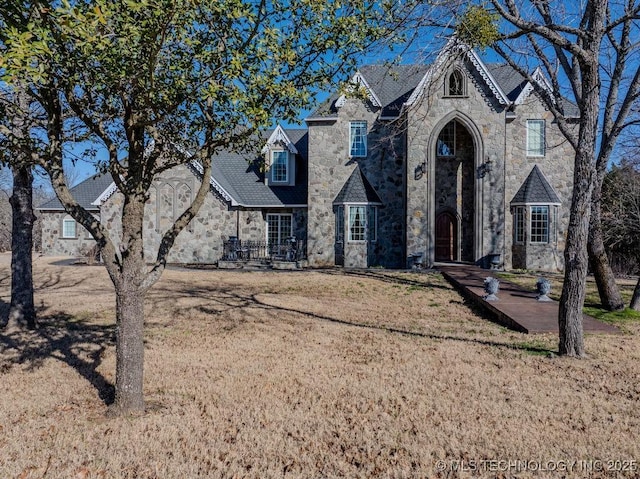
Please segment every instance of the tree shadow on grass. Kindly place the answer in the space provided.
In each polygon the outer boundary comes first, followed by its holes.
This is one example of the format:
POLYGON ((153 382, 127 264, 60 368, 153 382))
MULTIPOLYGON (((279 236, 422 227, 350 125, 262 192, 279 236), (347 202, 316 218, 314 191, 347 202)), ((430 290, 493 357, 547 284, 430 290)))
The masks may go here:
MULTIPOLYGON (((113 404, 115 396, 115 386, 96 370, 102 362, 102 356, 105 349, 115 343, 115 325, 99 325, 83 319, 79 319, 65 313, 59 312, 51 315, 42 316, 38 313, 38 328, 32 331, 15 328, 8 330, 0 328, 0 371, 7 370, 16 365, 22 365, 31 370, 38 368, 49 358, 54 358, 73 368, 96 389, 101 400, 107 405, 113 404)), ((0 317, 7 317, 9 306, 5 301, 0 301, 0 317)))
MULTIPOLYGON (((259 297, 262 293, 241 293, 232 287, 222 288, 214 284, 207 286, 195 286, 191 284, 176 281, 171 284, 174 294, 177 289, 184 294, 205 299, 208 305, 189 306, 208 316, 220 318, 227 312, 233 310, 242 310, 246 320, 252 317, 251 310, 262 310, 273 311, 273 316, 278 318, 278 313, 283 312, 299 315, 314 320, 363 329, 380 331, 412 337, 443 341, 455 341, 488 346, 501 349, 518 350, 533 354, 558 354, 553 350, 544 348, 530 342, 517 343, 513 342, 502 342, 470 337, 447 334, 430 333, 408 329, 404 329, 382 324, 374 324, 359 322, 317 313, 298 308, 292 308, 270 304, 259 297)), ((492 320, 482 309, 472 303, 464 303, 481 319, 492 320)), ((161 308, 169 305, 163 305, 161 297, 165 297, 169 301, 171 291, 161 287, 156 289, 156 293, 163 292, 158 296, 159 303, 155 305, 161 308)), ((179 315, 187 312, 174 309, 174 313, 179 315)))

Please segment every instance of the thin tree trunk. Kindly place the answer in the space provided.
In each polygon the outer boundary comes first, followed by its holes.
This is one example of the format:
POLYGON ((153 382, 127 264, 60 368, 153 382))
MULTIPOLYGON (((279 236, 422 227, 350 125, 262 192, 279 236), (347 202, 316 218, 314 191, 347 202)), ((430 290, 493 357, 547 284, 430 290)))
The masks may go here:
POLYGON ((589 258, 598 290, 602 307, 610 311, 615 311, 624 309, 625 305, 605 251, 601 219, 601 203, 602 185, 604 177, 604 172, 596 171, 596 180, 592 194, 590 217, 588 249, 589 258))
POLYGON ((640 311, 640 276, 634 290, 634 291, 630 304, 630 308, 636 311, 640 311))
POLYGON ((11 269, 12 273, 11 300, 8 318, 8 326, 25 326, 29 329, 36 329, 36 314, 34 304, 32 265, 33 233, 33 226, 36 219, 32 207, 32 197, 33 175, 30 167, 26 166, 12 167, 13 175, 13 191, 10 201, 12 208, 12 252, 11 269))

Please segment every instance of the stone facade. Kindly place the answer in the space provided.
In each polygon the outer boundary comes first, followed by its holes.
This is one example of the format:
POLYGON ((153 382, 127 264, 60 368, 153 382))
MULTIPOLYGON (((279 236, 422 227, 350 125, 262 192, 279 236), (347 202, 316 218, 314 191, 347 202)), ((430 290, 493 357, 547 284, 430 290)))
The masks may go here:
POLYGON ((403 146, 404 138, 401 124, 380 121, 374 108, 368 103, 358 99, 347 99, 336 120, 316 123, 309 126, 308 253, 309 265, 315 267, 335 266, 336 228, 334 200, 356 167, 360 169, 376 191, 382 203, 378 209, 376 241, 350 242, 348 234, 348 214, 345 213, 344 249, 345 267, 369 267, 374 266, 399 267, 404 248, 404 222, 403 218, 405 165, 403 146), (349 158, 350 121, 366 121, 368 130, 368 154, 366 158, 349 158))
MULTIPOLYGON (((288 185, 271 185, 263 173, 250 176, 251 168, 227 169, 226 186, 250 202, 241 203, 219 185, 212 188, 197 216, 178 237, 168 259, 169 263, 215 263, 223 257, 223 242, 234 236, 242 240, 266 241, 268 214, 291 215, 292 233, 305 243, 310 267, 372 267, 403 268, 443 261, 461 261, 486 266, 497 257, 506 269, 562 270, 572 188, 574 152, 537 96, 527 90, 526 83, 498 65, 488 69, 474 53, 457 51, 440 57, 433 66, 399 70, 407 81, 404 85, 392 75, 384 78, 381 67, 367 67, 354 78, 369 94, 335 95, 307 121, 308 131, 297 131, 291 144, 283 128, 274 129, 273 147, 290 148, 288 185), (531 208, 540 208, 540 203, 513 203, 535 166, 541 173, 536 173, 553 192, 554 201, 548 202, 547 241, 530 240, 531 208), (530 119, 544 126, 544 151, 527 150, 530 119), (366 154, 351 151, 352 121, 356 132, 366 123, 366 154), (514 209, 525 208, 524 237, 515 242, 514 209), (379 92, 382 101, 366 80, 366 75, 379 92)), ((189 166, 181 166, 164 173, 151 187, 144 220, 145 258, 154 261, 163 234, 191 202, 201 181, 189 166)), ((43 215, 43 251, 47 254, 79 255, 93 244, 89 236, 81 232, 77 238, 61 239, 63 212, 43 215)), ((99 215, 117 244, 121 235, 120 218, 123 197, 116 191, 100 205, 99 215)), ((237 163, 243 166, 247 158, 230 158, 237 163)))
MULTIPOLYGON (((270 213, 292 214, 294 235, 303 240, 306 236, 306 211, 300 208, 278 209, 246 209, 239 207, 232 207, 213 190, 206 198, 198 214, 178 236, 169 254, 168 262, 182 264, 197 263, 214 264, 223 256, 223 242, 234 236, 243 240, 266 241, 266 215, 270 213)), ((200 180, 188 166, 179 166, 160 176, 150 189, 149 200, 145 207, 144 232, 144 247, 145 259, 149 262, 155 261, 162 235, 179 215, 187 208, 200 185, 200 180)), ((120 218, 122 206, 122 195, 116 191, 101 207, 101 219, 111 232, 113 241, 118 244, 121 233, 120 218)))
POLYGON ((417 257, 430 264, 442 259, 475 263, 486 267, 497 253, 504 267, 549 270, 560 270, 568 220, 573 172, 573 151, 552 122, 552 117, 533 93, 516 105, 497 90, 484 70, 468 56, 460 55, 442 64, 439 72, 431 77, 411 104, 407 102, 401 116, 393 121, 381 117, 381 109, 373 106, 370 99, 348 98, 342 100, 333 117, 309 121, 309 264, 316 267, 331 266, 343 260, 346 267, 410 267, 417 257), (543 244, 514 245, 513 218, 509 203, 536 164, 542 170, 560 199, 562 204, 550 206, 549 241, 543 244), (356 166, 360 167, 384 203, 379 209, 377 242, 348 242, 348 220, 345 212, 343 243, 337 242, 334 199, 356 166), (350 121, 367 121, 369 151, 366 158, 349 158, 349 125, 350 121), (526 156, 527 124, 528 119, 545 120, 546 148, 543 156, 526 156), (439 150, 439 139, 446 128, 454 128, 455 151, 444 154, 439 150), (446 84, 453 71, 461 72, 464 85, 463 91, 451 96, 446 84), (441 219, 449 232, 443 236, 438 232, 441 219))
POLYGON ((63 237, 63 221, 66 220, 74 221, 66 212, 54 211, 48 211, 42 214, 42 253, 49 256, 58 256, 81 257, 87 255, 96 244, 92 236, 81 226, 76 224, 76 235, 73 237, 63 237))

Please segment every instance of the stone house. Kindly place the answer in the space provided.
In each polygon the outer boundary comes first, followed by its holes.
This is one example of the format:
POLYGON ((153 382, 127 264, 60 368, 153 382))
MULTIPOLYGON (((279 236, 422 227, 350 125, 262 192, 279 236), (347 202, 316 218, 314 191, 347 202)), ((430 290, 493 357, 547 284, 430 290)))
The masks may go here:
MULTIPOLYGON (((574 153, 529 83, 507 65, 484 63, 477 53, 451 41, 432 65, 364 66, 352 78, 353 89, 335 93, 306 119, 307 130, 276 128, 257 141, 254 155, 223 153, 215 158, 209 197, 198 216, 179 237, 168 261, 182 263, 214 263, 228 258, 228 242, 262 241, 271 246, 293 236, 304 246, 309 267, 333 266, 402 268, 451 261, 541 270, 560 270, 571 201, 574 153)), ((154 184, 146 211, 146 254, 154 258, 161 233, 189 202, 200 178, 196 163, 171 170, 154 184)), ((53 201, 41 206, 44 220, 43 251, 47 254, 76 254, 89 241, 53 201)), ((98 176, 79 185, 73 191, 118 233, 116 218, 121 199, 113 184, 98 176)), ((544 77, 537 71, 533 77, 544 83, 544 77)))

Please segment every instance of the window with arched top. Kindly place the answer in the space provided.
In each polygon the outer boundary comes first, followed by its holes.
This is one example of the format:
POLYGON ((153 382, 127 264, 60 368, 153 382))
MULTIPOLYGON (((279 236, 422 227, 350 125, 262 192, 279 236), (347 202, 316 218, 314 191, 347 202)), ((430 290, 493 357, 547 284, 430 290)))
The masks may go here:
POLYGON ((465 78, 462 72, 458 69, 454 69, 449 75, 445 84, 446 88, 446 92, 445 92, 447 96, 466 96, 466 85, 465 78))

